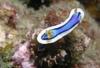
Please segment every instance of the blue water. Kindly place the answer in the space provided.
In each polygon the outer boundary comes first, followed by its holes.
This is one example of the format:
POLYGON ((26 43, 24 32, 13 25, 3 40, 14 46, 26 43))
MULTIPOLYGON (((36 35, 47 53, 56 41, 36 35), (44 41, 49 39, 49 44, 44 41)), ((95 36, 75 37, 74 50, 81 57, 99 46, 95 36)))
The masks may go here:
POLYGON ((64 32, 69 30, 75 26, 75 25, 79 23, 80 19, 80 12, 76 12, 68 22, 69 23, 65 22, 67 23, 62 26, 55 29, 52 29, 52 37, 50 38, 48 38, 48 36, 45 32, 42 37, 43 40, 47 40, 51 39, 64 32))

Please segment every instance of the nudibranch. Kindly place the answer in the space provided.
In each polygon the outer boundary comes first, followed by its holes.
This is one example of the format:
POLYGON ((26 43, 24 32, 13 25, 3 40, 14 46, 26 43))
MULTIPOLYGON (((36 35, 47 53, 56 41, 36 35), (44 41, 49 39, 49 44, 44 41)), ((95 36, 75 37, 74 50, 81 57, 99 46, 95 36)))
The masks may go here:
POLYGON ((78 26, 78 24, 82 21, 84 17, 84 13, 82 9, 80 8, 74 8, 76 9, 72 9, 68 18, 63 22, 57 25, 49 27, 40 32, 38 36, 37 37, 38 42, 42 44, 46 44, 53 43, 57 41, 71 32, 74 28, 78 26))

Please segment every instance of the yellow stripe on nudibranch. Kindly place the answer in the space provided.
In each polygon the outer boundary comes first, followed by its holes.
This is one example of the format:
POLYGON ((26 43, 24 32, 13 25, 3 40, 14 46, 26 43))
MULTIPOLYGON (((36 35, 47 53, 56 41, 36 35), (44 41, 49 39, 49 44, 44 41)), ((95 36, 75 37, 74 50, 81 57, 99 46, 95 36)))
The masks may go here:
POLYGON ((52 30, 47 30, 46 33, 49 39, 52 37, 52 30))

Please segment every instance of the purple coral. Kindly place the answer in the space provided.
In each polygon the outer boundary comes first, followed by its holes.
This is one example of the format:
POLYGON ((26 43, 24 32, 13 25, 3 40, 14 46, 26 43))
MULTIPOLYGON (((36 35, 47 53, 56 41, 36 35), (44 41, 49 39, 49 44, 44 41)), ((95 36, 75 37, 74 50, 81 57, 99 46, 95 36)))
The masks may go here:
POLYGON ((20 43, 18 48, 15 52, 13 56, 12 55, 13 62, 17 64, 23 68, 36 68, 34 65, 34 60, 31 62, 30 63, 31 58, 30 60, 31 54, 31 53, 28 48, 30 46, 30 42, 28 41, 23 42, 25 43, 20 43))

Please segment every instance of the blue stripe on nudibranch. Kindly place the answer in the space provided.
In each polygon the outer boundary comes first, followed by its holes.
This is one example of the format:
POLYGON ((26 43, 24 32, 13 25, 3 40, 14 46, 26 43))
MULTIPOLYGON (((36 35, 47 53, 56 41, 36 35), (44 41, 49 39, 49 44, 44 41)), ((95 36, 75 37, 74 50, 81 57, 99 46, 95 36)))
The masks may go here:
POLYGON ((75 9, 73 9, 70 14, 69 18, 66 20, 64 20, 66 21, 62 23, 55 26, 52 26, 45 29, 41 32, 40 33, 37 38, 37 39, 39 42, 40 43, 44 44, 53 43, 57 41, 58 40, 72 31, 80 22, 83 18, 84 16, 84 12, 79 8, 75 9), (48 37, 47 31, 51 31, 51 37, 48 37))
POLYGON ((66 24, 60 27, 54 29, 52 29, 52 34, 53 36, 51 38, 48 38, 48 35, 45 33, 42 35, 42 38, 43 40, 48 40, 48 39, 51 39, 55 37, 58 35, 72 28, 74 25, 76 25, 77 23, 79 23, 80 17, 79 15, 80 15, 80 12, 73 15, 72 18, 68 21, 68 23, 66 23, 66 24), (76 17, 78 17, 76 18, 76 17), (77 19, 75 20, 75 19, 77 19), (67 27, 67 28, 66 28, 67 27))

